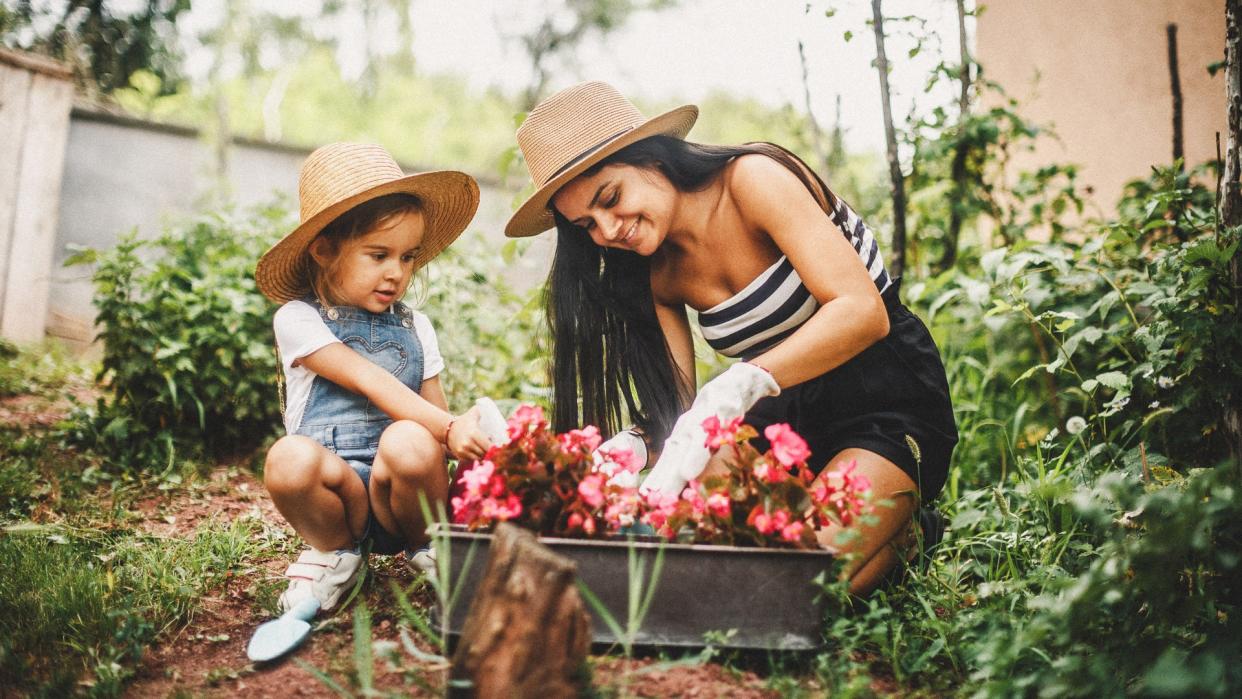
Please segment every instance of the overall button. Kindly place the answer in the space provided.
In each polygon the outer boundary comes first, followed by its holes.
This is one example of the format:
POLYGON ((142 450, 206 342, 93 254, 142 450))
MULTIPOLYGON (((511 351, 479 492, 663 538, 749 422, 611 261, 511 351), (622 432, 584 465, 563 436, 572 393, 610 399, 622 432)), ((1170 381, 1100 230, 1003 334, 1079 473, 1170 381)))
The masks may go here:
POLYGON ((412 327, 412 322, 410 318, 402 318, 402 325, 407 329, 412 327))
POLYGON ((329 307, 326 311, 327 317, 331 320, 338 320, 340 315, 339 311, 334 307, 329 307))

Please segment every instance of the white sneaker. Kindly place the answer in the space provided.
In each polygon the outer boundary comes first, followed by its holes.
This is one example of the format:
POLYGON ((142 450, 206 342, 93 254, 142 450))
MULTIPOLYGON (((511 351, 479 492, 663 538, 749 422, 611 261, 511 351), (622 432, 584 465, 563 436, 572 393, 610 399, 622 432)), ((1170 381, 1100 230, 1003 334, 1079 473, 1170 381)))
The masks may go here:
POLYGON ((436 556, 434 548, 428 546, 415 551, 406 551, 407 565, 413 572, 420 572, 429 577, 436 575, 436 556))
POLYGON ((359 573, 364 569, 362 556, 359 551, 340 550, 333 552, 325 552, 307 548, 285 572, 285 576, 290 579, 287 589, 281 596, 278 603, 281 613, 287 611, 306 599, 312 597, 318 600, 322 611, 331 610, 355 581, 359 573))

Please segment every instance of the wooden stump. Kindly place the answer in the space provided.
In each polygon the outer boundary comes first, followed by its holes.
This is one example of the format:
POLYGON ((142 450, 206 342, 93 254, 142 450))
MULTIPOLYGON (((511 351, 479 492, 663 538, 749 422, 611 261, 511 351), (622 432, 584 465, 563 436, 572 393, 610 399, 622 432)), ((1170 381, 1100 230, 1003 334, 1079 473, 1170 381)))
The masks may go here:
POLYGON ((486 570, 470 608, 452 661, 451 680, 467 680, 472 686, 450 688, 450 696, 489 699, 495 697, 578 697, 584 680, 580 672, 589 649, 590 625, 575 583, 577 565, 540 544, 530 531, 504 523, 496 528, 486 570))

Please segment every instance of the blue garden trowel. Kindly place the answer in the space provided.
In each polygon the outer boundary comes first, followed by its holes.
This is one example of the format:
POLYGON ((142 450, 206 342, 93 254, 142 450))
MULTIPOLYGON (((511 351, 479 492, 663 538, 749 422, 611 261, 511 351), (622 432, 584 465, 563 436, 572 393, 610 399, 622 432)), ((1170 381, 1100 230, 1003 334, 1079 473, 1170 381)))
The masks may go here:
POLYGON ((320 602, 313 598, 307 598, 276 619, 263 623, 256 629, 247 646, 247 656, 253 662, 267 662, 282 656, 300 645, 311 630, 310 622, 320 609, 320 602))

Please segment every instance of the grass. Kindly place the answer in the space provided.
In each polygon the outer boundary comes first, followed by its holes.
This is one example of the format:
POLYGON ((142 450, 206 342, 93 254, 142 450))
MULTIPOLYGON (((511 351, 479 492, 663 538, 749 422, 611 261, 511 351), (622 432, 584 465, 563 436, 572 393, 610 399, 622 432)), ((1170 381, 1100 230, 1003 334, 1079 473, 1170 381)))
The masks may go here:
POLYGON ((117 696, 150 642, 173 626, 191 622, 199 598, 260 552, 255 521, 241 519, 200 528, 193 538, 165 538, 122 533, 104 528, 24 523, 8 525, 0 538, 0 676, 5 686, 51 696, 64 695, 81 682, 91 696, 117 696))

